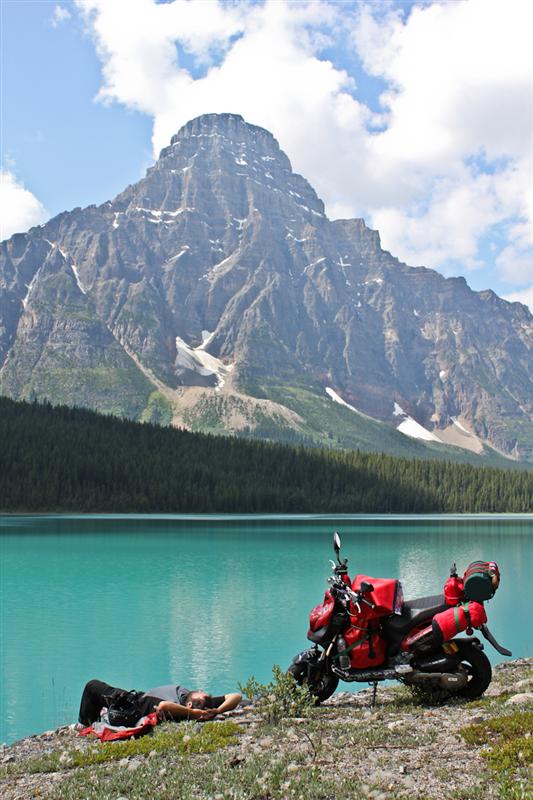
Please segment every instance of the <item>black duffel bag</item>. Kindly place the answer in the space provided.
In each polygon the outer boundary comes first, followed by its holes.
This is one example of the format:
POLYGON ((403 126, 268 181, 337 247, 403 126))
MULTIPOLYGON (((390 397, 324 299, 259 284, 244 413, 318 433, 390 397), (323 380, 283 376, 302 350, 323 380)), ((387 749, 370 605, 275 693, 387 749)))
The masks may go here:
POLYGON ((137 723, 146 713, 146 698, 142 692, 134 691, 121 691, 118 693, 114 694, 108 706, 107 713, 108 724, 114 727, 135 727, 137 723))

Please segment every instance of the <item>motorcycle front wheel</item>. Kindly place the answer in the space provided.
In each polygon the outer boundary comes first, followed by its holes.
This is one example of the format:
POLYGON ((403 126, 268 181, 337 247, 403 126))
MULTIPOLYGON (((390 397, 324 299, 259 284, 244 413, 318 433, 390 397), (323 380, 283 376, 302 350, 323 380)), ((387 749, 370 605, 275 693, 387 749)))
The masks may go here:
POLYGON ((301 657, 306 654, 302 654, 295 658, 288 671, 294 678, 299 686, 307 686, 311 694, 316 698, 317 704, 322 702, 329 698, 335 691, 339 682, 339 678, 330 672, 325 663, 322 669, 316 664, 301 657), (311 663, 311 669, 308 668, 311 663))

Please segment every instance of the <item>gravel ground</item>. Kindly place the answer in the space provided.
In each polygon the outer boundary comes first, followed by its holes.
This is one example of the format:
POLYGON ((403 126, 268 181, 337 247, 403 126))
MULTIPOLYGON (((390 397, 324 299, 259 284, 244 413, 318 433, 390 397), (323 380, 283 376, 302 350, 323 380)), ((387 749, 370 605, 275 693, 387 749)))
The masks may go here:
MULTIPOLYGON (((331 782, 338 784, 339 796, 387 800, 391 798, 446 800, 451 797, 460 800, 501 800, 502 790, 482 755, 490 744, 468 745, 458 732, 466 726, 482 723, 499 716, 533 711, 533 657, 506 662, 495 667, 492 683, 483 699, 470 703, 456 701, 433 705, 413 697, 407 689, 395 686, 378 689, 377 706, 370 708, 371 689, 356 693, 340 692, 305 718, 287 719, 275 726, 264 723, 253 706, 245 706, 226 716, 236 721, 241 732, 235 743, 214 754, 151 753, 127 758, 108 764, 73 769, 67 766, 72 748, 83 750, 94 746, 92 739, 78 737, 74 724, 33 736, 0 748, 1 796, 6 800, 52 797, 131 799, 138 797, 258 798, 310 797, 311 788, 295 796, 291 781, 311 770, 316 784, 311 797, 334 797, 331 782), (171 778, 173 769, 182 769, 186 758, 188 770, 207 773, 211 760, 221 776, 219 793, 203 788, 173 794, 165 782, 171 778), (59 752, 59 762, 54 772, 29 772, 25 766, 31 759, 59 752), (131 774, 150 776, 151 783, 157 766, 158 788, 152 791, 131 789, 131 774), (266 769, 265 778, 256 776, 246 789, 244 778, 234 785, 232 776, 245 765, 251 774, 266 769), (283 769, 284 781, 269 784, 269 774, 283 769), (77 772, 77 789, 60 788, 68 786, 77 772), (118 780, 117 773, 126 774, 130 783, 118 780)), ((533 798, 527 762, 520 771, 520 780, 513 778, 517 793, 504 795, 514 800, 533 798)), ((192 735, 201 729, 200 724, 191 725, 192 735)), ((104 748, 114 744, 100 744, 104 748)))

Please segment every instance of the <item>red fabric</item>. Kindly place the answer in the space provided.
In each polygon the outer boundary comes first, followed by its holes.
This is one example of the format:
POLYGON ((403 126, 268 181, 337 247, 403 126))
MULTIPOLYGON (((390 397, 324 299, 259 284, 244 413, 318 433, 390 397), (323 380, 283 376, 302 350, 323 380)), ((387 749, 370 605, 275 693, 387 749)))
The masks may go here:
POLYGON ((494 574, 498 577, 498 583, 500 579, 500 574, 498 566, 495 562, 476 561, 470 564, 465 571, 464 576, 464 581, 472 574, 480 572, 485 572, 490 575, 494 574))
POLYGON ((446 604, 452 606, 456 605, 464 600, 464 589, 463 580, 457 576, 450 576, 446 582, 444 588, 444 593, 446 604))
POLYGON ((323 603, 314 607, 310 613, 310 627, 311 631, 315 631, 322 627, 326 626, 328 623, 334 608, 334 600, 329 590, 327 590, 325 594, 323 603))
POLYGON ((104 742, 130 738, 147 732, 158 724, 157 714, 153 712, 140 719, 136 727, 132 728, 118 727, 117 728, 109 726, 101 722, 96 722, 78 732, 78 736, 94 735, 104 742))
POLYGON ((394 579, 387 579, 375 578, 365 575, 356 575, 352 583, 352 589, 359 592, 362 581, 373 585, 374 590, 364 595, 365 598, 376 606, 371 613, 374 618, 391 615, 394 610, 398 581, 394 579))
POLYGON ((379 665, 384 662, 386 653, 386 643, 381 633, 377 630, 370 632, 371 640, 367 628, 368 620, 363 617, 354 620, 354 624, 343 633, 344 638, 348 647, 356 644, 349 654, 352 668, 361 669, 379 665), (372 649, 373 657, 369 654, 372 649))
POLYGON ((425 622, 410 631, 408 635, 402 640, 400 647, 402 651, 406 652, 410 650, 415 643, 432 632, 432 626, 425 622))
POLYGON ((443 641, 449 641, 458 633, 465 630, 470 627, 477 628, 487 621, 487 616, 483 604, 471 601, 462 606, 453 607, 434 616, 432 623, 433 627, 437 626, 440 630, 443 641), (471 621, 469 621, 465 612, 465 607, 467 608, 471 621))

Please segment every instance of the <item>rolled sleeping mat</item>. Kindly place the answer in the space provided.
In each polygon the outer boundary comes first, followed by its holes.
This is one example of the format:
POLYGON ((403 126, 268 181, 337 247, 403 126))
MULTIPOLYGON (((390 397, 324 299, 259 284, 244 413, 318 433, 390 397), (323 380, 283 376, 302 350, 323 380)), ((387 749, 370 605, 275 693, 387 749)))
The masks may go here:
POLYGON ((471 601, 446 610, 438 614, 433 618, 432 623, 433 638, 436 645, 440 645, 450 640, 459 633, 470 628, 478 628, 487 621, 487 616, 484 608, 481 603, 471 601))

